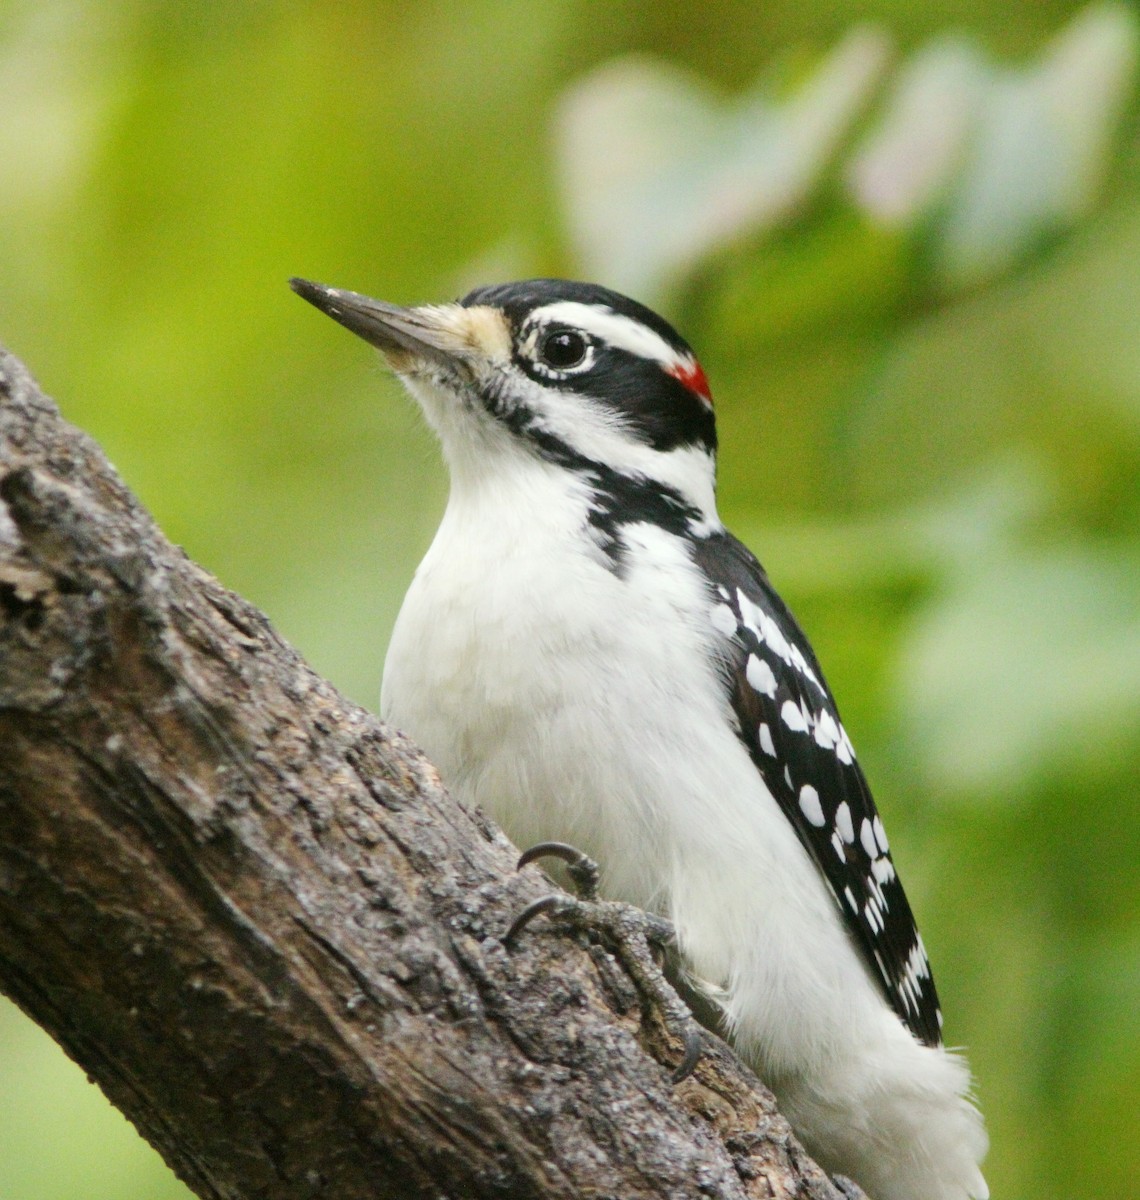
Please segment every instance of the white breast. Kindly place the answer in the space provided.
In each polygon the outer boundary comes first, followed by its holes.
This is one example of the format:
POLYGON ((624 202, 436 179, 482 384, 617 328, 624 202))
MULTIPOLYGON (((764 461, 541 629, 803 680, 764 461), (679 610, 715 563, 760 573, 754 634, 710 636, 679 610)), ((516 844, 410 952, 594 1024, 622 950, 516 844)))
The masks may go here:
MULTIPOLYGON (((520 847, 550 838, 568 841, 600 861, 605 893, 663 913, 676 922, 683 950, 697 975, 726 989, 730 1012, 733 994, 780 996, 780 1012, 796 1011, 795 991, 817 1011, 819 995, 843 995, 854 972, 873 1005, 881 1005, 836 917, 834 902, 736 735, 727 697, 717 676, 706 586, 678 538, 650 525, 627 528, 629 551, 621 578, 585 536, 588 497, 567 492, 565 472, 534 461, 509 481, 452 498, 439 531, 406 597, 389 647, 382 698, 383 717, 418 741, 459 799, 490 811, 520 847)), ((803 1030, 752 1030, 780 1063, 786 1038, 802 1052, 803 1030)), ((851 1013, 838 1011, 825 1019, 812 1040, 840 1040, 851 1013)), ((735 1014, 751 1027, 757 1014, 735 1014)))

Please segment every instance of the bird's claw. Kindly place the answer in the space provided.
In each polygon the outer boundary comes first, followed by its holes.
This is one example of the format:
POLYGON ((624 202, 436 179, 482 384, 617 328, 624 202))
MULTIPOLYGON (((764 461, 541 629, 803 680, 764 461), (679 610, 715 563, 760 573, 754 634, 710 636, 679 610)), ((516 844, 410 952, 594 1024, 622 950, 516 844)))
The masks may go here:
POLYGON ((556 857, 562 860, 566 865, 567 872, 580 898, 586 901, 592 900, 596 895, 600 872, 597 862, 573 846, 563 842, 549 841, 536 844, 523 852, 518 861, 516 870, 545 857, 556 857))
POLYGON ((504 936, 503 941, 508 946, 514 942, 518 934, 535 918, 543 913, 548 912, 555 914, 566 913, 579 902, 572 897, 554 893, 537 900, 526 906, 516 917, 504 936))
POLYGON ((561 842, 545 842, 529 848, 519 859, 519 869, 542 857, 553 856, 562 859, 579 897, 554 892, 531 903, 518 914, 502 939, 509 946, 529 923, 544 913, 566 920, 579 929, 600 934, 614 949, 644 998, 656 1003, 668 1028, 681 1040, 684 1050, 681 1062, 671 1075, 677 1084, 693 1072, 702 1054, 701 1032, 686 1004, 667 980, 649 947, 664 947, 675 941, 675 930, 668 920, 625 903, 596 899, 599 871, 598 864, 576 848, 561 842))
POLYGON ((700 1029, 692 1017, 688 1015, 681 1036, 684 1048, 684 1052, 681 1062, 672 1072, 671 1079, 674 1084, 679 1083, 692 1074, 698 1064, 703 1052, 703 1047, 700 1029))

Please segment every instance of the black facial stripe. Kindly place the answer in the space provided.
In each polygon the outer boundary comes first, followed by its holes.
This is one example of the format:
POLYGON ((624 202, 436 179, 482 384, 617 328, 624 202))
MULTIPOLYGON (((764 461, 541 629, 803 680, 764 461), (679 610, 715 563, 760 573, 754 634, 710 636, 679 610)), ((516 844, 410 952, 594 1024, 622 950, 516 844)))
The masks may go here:
POLYGON ((652 524, 676 535, 687 535, 691 522, 700 521, 700 514, 676 492, 657 483, 650 486, 636 478, 618 473, 598 464, 592 464, 586 475, 594 485, 595 504, 591 508, 589 519, 591 525, 600 535, 599 543, 619 578, 624 572, 627 546, 623 535, 624 526, 632 524, 652 524))
POLYGON ((690 347, 664 319, 630 298, 597 285, 556 279, 537 279, 478 288, 459 302, 466 306, 488 305, 501 310, 508 320, 516 346, 526 345, 528 353, 516 352, 514 362, 519 369, 543 386, 555 386, 585 394, 626 417, 632 433, 655 450, 667 450, 684 445, 698 445, 716 451, 715 419, 707 403, 665 370, 660 363, 605 343, 602 339, 582 330, 591 348, 589 363, 561 373, 535 360, 543 332, 573 327, 553 319, 545 329, 533 323, 534 314, 551 304, 568 302, 600 307, 639 323, 659 337, 683 359, 693 356, 690 347))
POLYGON ((586 396, 624 418, 631 433, 645 444, 658 451, 668 451, 682 446, 697 445, 709 451, 715 451, 717 444, 714 415, 711 409, 685 385, 665 371, 660 364, 624 350, 595 342, 592 367, 558 376, 543 364, 537 364, 525 354, 515 353, 514 364, 528 377, 545 386, 552 386, 586 396))
POLYGON ((597 543, 619 576, 624 572, 626 546, 622 531, 627 524, 650 523, 676 534, 687 534, 691 523, 702 520, 701 513, 672 488, 659 482, 619 472, 578 452, 556 435, 540 426, 534 413, 525 407, 503 404, 503 388, 494 386, 483 393, 484 404, 491 414, 514 434, 532 445, 541 458, 577 473, 593 492, 588 521, 597 534, 597 543))

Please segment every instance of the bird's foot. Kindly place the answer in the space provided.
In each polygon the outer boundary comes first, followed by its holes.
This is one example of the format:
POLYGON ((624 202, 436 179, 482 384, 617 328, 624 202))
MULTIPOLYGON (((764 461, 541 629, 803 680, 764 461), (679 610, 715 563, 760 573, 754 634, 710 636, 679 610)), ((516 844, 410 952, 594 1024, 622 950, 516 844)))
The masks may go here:
POLYGON ((519 859, 519 869, 543 857, 554 856, 566 863, 568 874, 579 896, 556 892, 532 902, 514 919, 503 940, 509 946, 537 916, 546 913, 581 931, 598 936, 615 952, 644 998, 658 1006, 667 1027, 678 1037, 684 1048, 682 1060, 671 1076, 676 1084, 692 1073, 702 1053, 700 1030, 687 1006, 665 976, 652 950, 662 951, 676 940, 671 922, 626 903, 597 899, 599 864, 575 848, 560 842, 545 842, 529 848, 519 859))

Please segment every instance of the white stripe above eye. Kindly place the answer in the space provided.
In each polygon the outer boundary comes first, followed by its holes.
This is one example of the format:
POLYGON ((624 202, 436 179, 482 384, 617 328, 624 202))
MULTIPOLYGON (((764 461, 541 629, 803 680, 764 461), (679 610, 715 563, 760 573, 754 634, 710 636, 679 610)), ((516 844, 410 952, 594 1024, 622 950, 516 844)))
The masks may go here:
POLYGON ((692 364, 690 356, 678 353, 665 339, 638 321, 617 313, 605 305, 590 305, 572 301, 561 301, 535 309, 530 315, 531 320, 541 324, 562 323, 592 335, 602 342, 643 358, 660 363, 666 369, 692 364))

